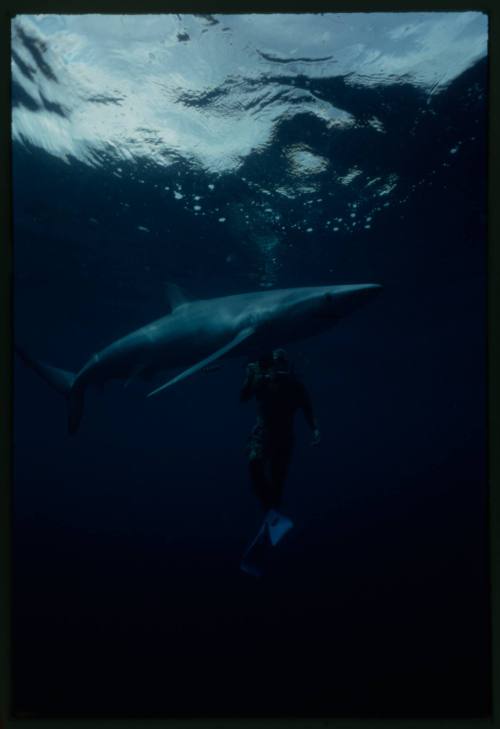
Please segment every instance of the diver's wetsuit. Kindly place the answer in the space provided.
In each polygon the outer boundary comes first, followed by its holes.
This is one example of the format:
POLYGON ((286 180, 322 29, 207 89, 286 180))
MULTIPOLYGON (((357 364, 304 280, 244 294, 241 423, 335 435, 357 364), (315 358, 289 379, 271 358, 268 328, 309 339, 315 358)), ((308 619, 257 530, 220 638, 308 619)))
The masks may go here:
POLYGON ((241 391, 240 400, 244 402, 255 396, 258 407, 258 420, 250 436, 248 446, 250 474, 254 489, 265 510, 279 507, 294 443, 293 423, 296 411, 301 408, 309 425, 314 430, 316 425, 311 402, 305 386, 290 371, 281 371, 272 365, 263 367, 259 362, 248 365, 246 378, 241 391))

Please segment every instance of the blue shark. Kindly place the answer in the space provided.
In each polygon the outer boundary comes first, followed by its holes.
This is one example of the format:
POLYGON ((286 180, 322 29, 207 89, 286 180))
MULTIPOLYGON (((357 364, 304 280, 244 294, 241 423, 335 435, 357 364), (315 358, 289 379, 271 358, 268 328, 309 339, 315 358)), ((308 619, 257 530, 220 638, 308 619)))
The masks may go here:
POLYGON ((101 385, 110 380, 123 380, 126 384, 137 379, 150 380, 177 369, 181 371, 148 393, 148 397, 155 396, 190 376, 211 366, 218 360, 230 357, 247 356, 266 351, 277 346, 323 333, 381 290, 380 284, 351 284, 280 289, 238 294, 203 300, 187 301, 175 285, 169 287, 170 313, 134 331, 92 355, 77 373, 60 369, 34 359, 21 348, 15 348, 20 358, 49 384, 68 399, 68 433, 77 433, 83 413, 85 389, 90 385, 101 385))

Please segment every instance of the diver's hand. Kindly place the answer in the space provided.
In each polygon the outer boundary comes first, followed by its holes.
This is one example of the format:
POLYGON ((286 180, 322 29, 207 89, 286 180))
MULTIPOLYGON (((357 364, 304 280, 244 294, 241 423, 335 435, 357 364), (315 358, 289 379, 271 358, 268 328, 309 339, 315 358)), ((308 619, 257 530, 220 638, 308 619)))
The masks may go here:
POLYGON ((321 441, 321 436, 320 432, 318 428, 315 428, 313 432, 313 438, 311 442, 311 446, 317 446, 321 441))
POLYGON ((245 380, 246 384, 255 387, 258 383, 261 376, 259 368, 257 363, 248 363, 246 370, 246 375, 245 380))
POLYGON ((256 375, 258 371, 258 365, 255 363, 248 363, 246 369, 246 375, 247 377, 251 377, 256 375))

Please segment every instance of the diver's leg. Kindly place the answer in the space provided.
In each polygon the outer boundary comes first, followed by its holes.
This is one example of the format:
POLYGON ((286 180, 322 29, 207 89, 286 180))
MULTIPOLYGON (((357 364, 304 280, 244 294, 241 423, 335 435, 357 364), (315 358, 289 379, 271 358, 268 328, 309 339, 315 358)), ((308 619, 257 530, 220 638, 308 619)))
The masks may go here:
POLYGON ((278 544, 283 537, 293 526, 293 522, 281 512, 281 504, 285 482, 291 457, 291 448, 286 444, 278 443, 274 449, 271 462, 271 507, 266 516, 270 540, 272 545, 278 544))
POLYGON ((280 506, 282 501, 284 487, 288 471, 292 453, 292 446, 289 444, 278 444, 273 449, 270 466, 271 476, 271 507, 277 510, 280 506))
POLYGON ((249 463, 249 467, 250 477, 252 482, 253 490, 263 506, 264 510, 270 509, 270 493, 271 489, 269 480, 266 475, 266 465, 264 460, 259 458, 250 458, 249 463))
POLYGON ((249 460, 249 471, 253 489, 263 508, 266 512, 270 507, 270 480, 267 475, 269 458, 267 453, 265 433, 259 424, 253 430, 249 440, 248 450, 249 460))

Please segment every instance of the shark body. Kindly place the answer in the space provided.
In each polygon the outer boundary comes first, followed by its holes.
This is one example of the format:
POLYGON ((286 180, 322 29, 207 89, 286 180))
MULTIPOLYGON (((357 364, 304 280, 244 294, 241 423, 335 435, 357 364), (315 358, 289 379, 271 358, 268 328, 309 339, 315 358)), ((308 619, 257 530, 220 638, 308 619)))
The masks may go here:
POLYGON ((148 396, 153 396, 220 359, 258 353, 292 341, 316 335, 328 329, 358 306, 373 297, 382 287, 378 283, 297 288, 253 292, 190 302, 185 301, 176 287, 170 288, 171 312, 117 340, 92 356, 76 374, 36 361, 19 348, 17 351, 22 360, 52 386, 68 398, 68 428, 70 435, 77 432, 83 412, 84 394, 87 386, 104 383, 110 380, 121 379, 127 383, 135 379, 151 379, 172 370, 181 369, 179 374, 150 392, 148 396))

